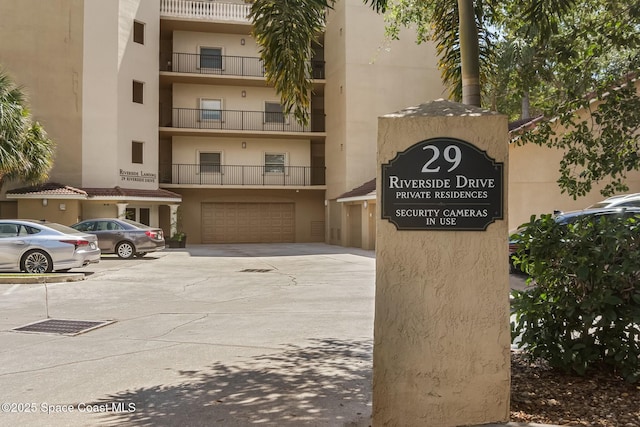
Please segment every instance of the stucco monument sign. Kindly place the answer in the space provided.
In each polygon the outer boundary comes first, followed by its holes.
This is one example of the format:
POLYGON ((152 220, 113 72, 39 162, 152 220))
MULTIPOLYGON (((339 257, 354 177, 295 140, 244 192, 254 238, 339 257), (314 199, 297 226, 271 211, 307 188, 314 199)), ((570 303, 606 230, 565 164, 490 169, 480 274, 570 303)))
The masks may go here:
POLYGON ((379 426, 453 427, 503 422, 509 420, 510 362, 508 235, 508 129, 506 116, 491 111, 443 100, 437 100, 385 115, 378 119, 378 164, 376 186, 378 214, 376 225, 376 272, 373 369, 372 425, 379 426))
POLYGON ((399 230, 486 230, 487 226, 497 219, 503 219, 503 165, 488 156, 486 152, 467 142, 456 138, 440 137, 420 142, 399 153, 388 163, 382 165, 382 218, 389 220, 399 230))

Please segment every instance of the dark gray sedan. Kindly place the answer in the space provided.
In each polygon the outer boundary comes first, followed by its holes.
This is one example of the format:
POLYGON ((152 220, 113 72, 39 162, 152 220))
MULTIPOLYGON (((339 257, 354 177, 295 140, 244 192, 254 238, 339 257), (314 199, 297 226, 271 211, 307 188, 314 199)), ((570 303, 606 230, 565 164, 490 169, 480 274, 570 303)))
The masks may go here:
POLYGON ((148 226, 137 222, 125 219, 103 218, 99 218, 82 221, 71 226, 75 230, 93 234, 97 236, 99 246, 103 253, 112 253, 117 254, 120 258, 127 259, 136 256, 141 257, 150 252, 161 250, 165 248, 165 242, 162 229, 148 226))

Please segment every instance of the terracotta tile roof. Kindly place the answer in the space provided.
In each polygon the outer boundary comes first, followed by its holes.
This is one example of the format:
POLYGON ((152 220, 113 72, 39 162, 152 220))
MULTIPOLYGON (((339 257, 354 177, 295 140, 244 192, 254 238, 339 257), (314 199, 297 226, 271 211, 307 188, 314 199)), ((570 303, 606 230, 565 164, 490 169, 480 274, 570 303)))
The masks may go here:
POLYGON ((81 199, 99 199, 103 198, 114 199, 139 198, 160 199, 174 199, 175 202, 180 202, 182 199, 181 195, 164 189, 151 190, 137 189, 131 189, 118 187, 108 188, 76 188, 57 183, 48 183, 15 189, 7 191, 7 197, 17 196, 13 198, 22 198, 30 196, 37 197, 49 197, 81 199))
POLYGON ((341 195, 336 199, 350 198, 354 197, 358 197, 370 195, 375 195, 376 187, 376 180, 375 178, 341 195))
POLYGON ((24 195, 43 196, 54 197, 52 196, 75 198, 87 198, 87 192, 81 189, 53 182, 48 182, 48 183, 8 190, 6 195, 24 195))

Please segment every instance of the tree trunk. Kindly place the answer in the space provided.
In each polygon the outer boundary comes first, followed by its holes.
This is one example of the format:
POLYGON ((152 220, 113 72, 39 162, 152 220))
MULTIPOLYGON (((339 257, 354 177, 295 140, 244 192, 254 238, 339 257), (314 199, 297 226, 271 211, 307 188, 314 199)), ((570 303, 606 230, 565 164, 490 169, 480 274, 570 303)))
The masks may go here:
POLYGON ((481 102, 479 73, 479 46, 478 33, 476 24, 473 0, 458 0, 459 25, 461 64, 462 92, 462 103, 469 105, 481 107, 481 102))
POLYGON ((521 104, 521 118, 524 119, 529 119, 530 117, 530 102, 529 91, 524 91, 523 96, 521 104))

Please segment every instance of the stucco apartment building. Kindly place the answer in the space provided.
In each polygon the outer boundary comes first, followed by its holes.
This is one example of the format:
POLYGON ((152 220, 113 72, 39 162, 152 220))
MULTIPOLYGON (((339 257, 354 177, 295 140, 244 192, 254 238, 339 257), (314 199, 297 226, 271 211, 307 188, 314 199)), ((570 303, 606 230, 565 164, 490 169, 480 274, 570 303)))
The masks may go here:
POLYGON ((67 224, 86 218, 125 216, 164 228, 167 235, 179 229, 187 234, 189 243, 268 242, 325 242, 373 249, 375 242, 375 202, 341 197, 376 176, 377 116, 446 96, 436 64, 435 49, 430 44, 415 45, 413 33, 404 34, 400 42, 385 41, 384 20, 358 0, 340 0, 327 14, 327 26, 319 44, 314 46, 311 123, 304 127, 282 112, 278 94, 267 83, 247 15, 251 6, 243 1, 131 0, 0 0, 0 65, 26 91, 34 118, 41 122, 57 145, 56 161, 49 184, 30 189, 13 182, 0 200, 0 216, 43 218, 67 224))

